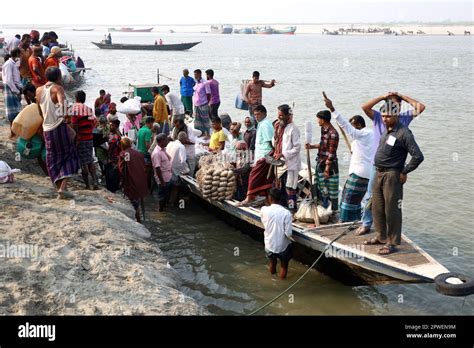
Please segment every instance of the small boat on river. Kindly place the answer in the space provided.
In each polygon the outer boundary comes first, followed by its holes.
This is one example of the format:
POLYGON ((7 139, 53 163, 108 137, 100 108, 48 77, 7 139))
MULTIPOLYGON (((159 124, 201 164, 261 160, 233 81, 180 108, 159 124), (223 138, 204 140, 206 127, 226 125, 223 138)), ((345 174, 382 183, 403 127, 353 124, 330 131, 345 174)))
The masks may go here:
POLYGON ((161 44, 163 45, 156 44, 152 45, 136 44, 132 44, 112 43, 112 44, 101 42, 91 42, 93 44, 101 49, 127 50, 137 50, 160 51, 181 51, 188 50, 202 42, 195 42, 175 44, 161 44))

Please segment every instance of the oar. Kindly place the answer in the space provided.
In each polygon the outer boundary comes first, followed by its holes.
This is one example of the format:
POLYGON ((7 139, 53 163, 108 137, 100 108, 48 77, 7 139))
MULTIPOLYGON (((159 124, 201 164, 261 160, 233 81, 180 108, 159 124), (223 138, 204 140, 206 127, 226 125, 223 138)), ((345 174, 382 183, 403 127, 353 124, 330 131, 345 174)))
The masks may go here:
MULTIPOLYGON (((340 124, 337 124, 339 129, 341 132, 348 148, 351 154, 352 154, 351 143, 346 133, 343 129, 343 128, 338 125, 340 124)), ((325 92, 323 90, 323 95, 324 99, 328 99, 325 92)))
MULTIPOLYGON (((315 227, 319 227, 320 225, 319 218, 317 210, 317 201, 315 202, 312 195, 313 191, 313 185, 311 165, 310 149, 308 148, 306 149, 307 159, 307 163, 308 173, 310 185, 311 210, 315 225, 315 227)), ((311 144, 312 140, 312 125, 311 121, 307 121, 305 124, 305 136, 306 144, 311 144)))

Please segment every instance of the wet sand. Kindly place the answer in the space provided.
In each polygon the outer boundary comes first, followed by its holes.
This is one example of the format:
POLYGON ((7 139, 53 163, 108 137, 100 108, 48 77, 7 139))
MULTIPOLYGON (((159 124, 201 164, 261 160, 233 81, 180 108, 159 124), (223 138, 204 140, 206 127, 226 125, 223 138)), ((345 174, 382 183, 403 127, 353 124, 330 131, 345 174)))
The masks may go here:
POLYGON ((0 315, 191 315, 208 314, 195 301, 178 290, 181 280, 176 271, 171 267, 159 248, 148 240, 150 231, 134 221, 134 211, 130 203, 119 195, 110 193, 104 189, 97 191, 85 191, 79 177, 72 182, 71 189, 77 198, 69 201, 58 200, 50 179, 43 175, 35 159, 15 161, 15 144, 8 139, 9 129, 5 116, 2 93, 0 96, 0 158, 14 168, 22 169, 21 173, 15 175, 15 183, 0 184, 0 315))

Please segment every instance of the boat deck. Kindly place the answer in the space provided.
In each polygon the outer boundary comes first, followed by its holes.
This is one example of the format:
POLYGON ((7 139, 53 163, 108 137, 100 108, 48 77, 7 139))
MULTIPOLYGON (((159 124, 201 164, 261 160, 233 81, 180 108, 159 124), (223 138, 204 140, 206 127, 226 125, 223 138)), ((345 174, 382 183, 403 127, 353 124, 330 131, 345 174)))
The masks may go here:
MULTIPOLYGON (((394 280, 410 282, 432 282, 437 275, 448 272, 446 268, 440 264, 427 253, 419 247, 406 236, 402 234, 402 243, 397 248, 397 252, 387 255, 378 255, 379 245, 363 245, 364 241, 375 236, 374 231, 362 236, 355 235, 355 229, 360 226, 361 222, 328 224, 317 226, 300 222, 293 222, 293 236, 296 242, 309 248, 321 252, 325 251, 329 243, 350 227, 351 229, 331 245, 331 256, 343 262, 350 268, 371 272, 386 276, 387 277, 378 283, 388 282, 394 280)), ((188 176, 182 176, 183 180, 187 183, 191 191, 202 199, 235 217, 263 230, 263 225, 260 218, 260 209, 253 207, 237 207, 238 201, 234 200, 228 200, 220 202, 206 200, 202 197, 195 179, 188 176)))

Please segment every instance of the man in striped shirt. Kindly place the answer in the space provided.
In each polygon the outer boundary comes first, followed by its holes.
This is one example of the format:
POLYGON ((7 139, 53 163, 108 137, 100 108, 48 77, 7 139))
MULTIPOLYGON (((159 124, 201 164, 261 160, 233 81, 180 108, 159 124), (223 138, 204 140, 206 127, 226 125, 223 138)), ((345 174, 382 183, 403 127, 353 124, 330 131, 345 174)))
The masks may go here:
POLYGON ((321 128, 321 139, 319 144, 306 144, 306 149, 319 149, 315 174, 315 180, 318 190, 319 197, 323 199, 323 204, 325 197, 329 194, 333 212, 338 212, 338 202, 339 174, 337 152, 339 141, 339 135, 337 131, 331 124, 331 112, 328 110, 324 110, 317 113, 316 117, 321 128))
POLYGON ((75 96, 76 102, 72 108, 72 123, 76 133, 76 141, 81 167, 81 171, 83 179, 86 185, 86 189, 90 189, 89 174, 91 175, 93 188, 94 190, 98 190, 96 169, 93 156, 93 130, 97 122, 97 121, 92 109, 84 104, 86 99, 86 95, 84 91, 81 90, 76 92, 75 96))

